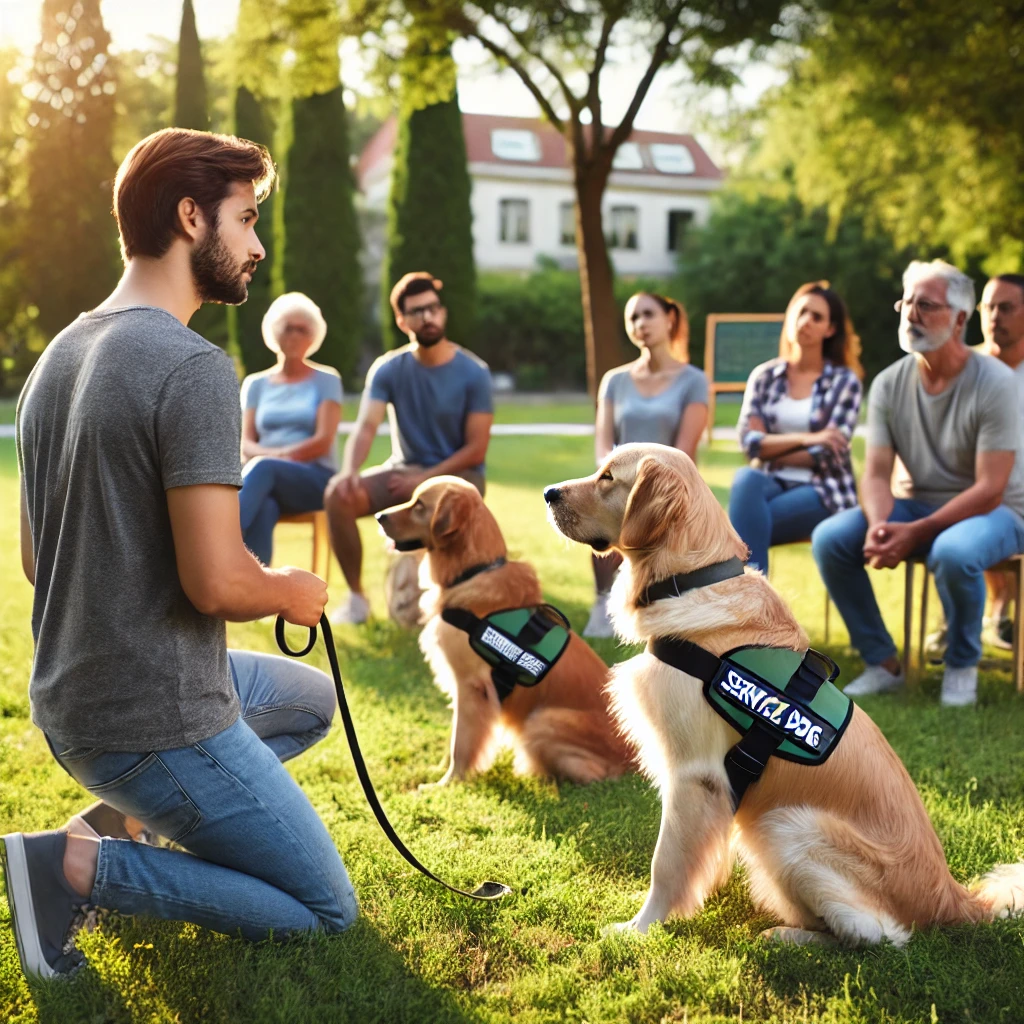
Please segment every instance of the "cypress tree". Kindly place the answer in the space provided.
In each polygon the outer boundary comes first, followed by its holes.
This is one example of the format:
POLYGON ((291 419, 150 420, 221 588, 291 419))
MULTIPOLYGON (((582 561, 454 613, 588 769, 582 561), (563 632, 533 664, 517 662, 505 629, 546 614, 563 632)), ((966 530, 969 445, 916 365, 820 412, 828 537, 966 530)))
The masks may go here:
POLYGON ((180 30, 173 126, 208 131, 209 123, 207 97, 201 48, 197 31, 192 0, 184 0, 180 30))
MULTIPOLYGON (((449 98, 414 110, 405 95, 400 110, 388 213, 388 244, 382 270, 382 331, 386 347, 404 344, 407 339, 398 331, 388 300, 393 283, 408 271, 427 270, 443 282, 443 300, 449 314, 448 337, 471 348, 476 306, 476 272, 473 254, 471 190, 461 112, 453 84, 449 98)), ((450 63, 450 78, 454 84, 454 63, 449 54, 431 54, 423 60, 450 63)), ((420 89, 423 75, 404 75, 406 93, 420 89)), ((432 74, 443 77, 447 69, 435 67, 432 74)))
MULTIPOLYGON (((262 320, 272 300, 271 276, 274 264, 275 243, 273 226, 275 197, 273 193, 261 204, 257 233, 266 251, 266 256, 259 266, 248 288, 248 300, 235 310, 235 335, 246 374, 267 368, 275 363, 275 356, 263 343, 261 329, 262 320)), ((244 85, 237 88, 235 98, 235 135, 271 147, 274 133, 271 118, 266 108, 266 102, 259 99, 244 85)))
POLYGON ((117 228, 110 214, 113 177, 116 170, 112 155, 115 77, 107 51, 110 39, 102 20, 99 0, 78 0, 69 15, 66 0, 43 0, 40 40, 25 91, 31 102, 27 116, 27 211, 22 249, 25 262, 27 299, 38 307, 40 328, 50 336, 102 300, 117 282, 117 228))
POLYGON ((337 368, 347 382, 358 369, 361 319, 361 271, 358 258, 359 234, 353 199, 354 180, 350 164, 347 125, 341 85, 328 90, 301 96, 292 101, 292 140, 287 154, 284 201, 284 239, 283 272, 285 289, 306 292, 320 307, 327 323, 327 337, 316 359, 337 368))

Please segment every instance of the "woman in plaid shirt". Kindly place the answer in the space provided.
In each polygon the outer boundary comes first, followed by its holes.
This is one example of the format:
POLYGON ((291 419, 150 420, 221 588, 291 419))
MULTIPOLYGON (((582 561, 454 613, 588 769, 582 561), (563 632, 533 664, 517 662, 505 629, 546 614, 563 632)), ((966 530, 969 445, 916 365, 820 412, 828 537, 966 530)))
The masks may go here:
POLYGON ((734 527, 751 550, 749 564, 767 573, 769 546, 807 538, 818 523, 834 513, 858 504, 849 446, 858 419, 862 395, 859 337, 855 334, 843 301, 824 281, 802 285, 790 300, 785 317, 780 357, 758 366, 748 379, 738 426, 740 443, 752 466, 739 470, 731 487, 729 514, 734 527))

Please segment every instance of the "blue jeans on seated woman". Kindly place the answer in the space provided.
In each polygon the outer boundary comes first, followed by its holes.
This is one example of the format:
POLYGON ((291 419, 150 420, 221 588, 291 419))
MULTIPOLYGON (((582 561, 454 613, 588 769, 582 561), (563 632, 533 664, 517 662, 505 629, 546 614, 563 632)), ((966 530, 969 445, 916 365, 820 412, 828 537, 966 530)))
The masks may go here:
POLYGON ((332 468, 319 463, 307 463, 268 457, 257 457, 246 464, 242 471, 243 485, 239 495, 242 532, 244 543, 265 565, 270 565, 273 546, 273 531, 281 516, 323 510, 323 492, 334 472, 332 468))
POLYGON ((99 799, 183 847, 188 853, 117 839, 101 839, 95 883, 88 902, 120 913, 191 922, 221 933, 257 940, 306 931, 339 932, 353 923, 358 913, 355 894, 336 846, 308 799, 281 762, 307 749, 328 733, 335 705, 333 683, 324 673, 296 661, 271 655, 229 650, 229 661, 243 716, 221 733, 186 748, 126 753, 65 746, 56 737, 46 737, 57 760, 70 775, 99 799))
POLYGON ((760 470, 744 467, 737 472, 730 491, 729 516, 732 524, 751 552, 748 565, 767 573, 769 546, 807 539, 816 525, 830 515, 812 484, 787 481, 760 470))

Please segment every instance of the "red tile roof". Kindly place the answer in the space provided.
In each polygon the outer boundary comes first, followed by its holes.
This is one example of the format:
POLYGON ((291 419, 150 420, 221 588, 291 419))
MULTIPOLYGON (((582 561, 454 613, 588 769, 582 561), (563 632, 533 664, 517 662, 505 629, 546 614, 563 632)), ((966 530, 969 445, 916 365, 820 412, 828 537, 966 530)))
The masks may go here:
MULTIPOLYGON (((498 115, 464 113, 463 123, 468 162, 513 166, 568 167, 565 139, 544 119, 498 115), (538 161, 519 161, 502 159, 494 155, 491 146, 492 129, 517 129, 535 132, 540 142, 541 155, 538 161)), ((676 180, 686 177, 720 180, 724 175, 699 144, 691 135, 634 129, 628 140, 642 144, 661 143, 685 145, 693 157, 695 168, 691 175, 664 174, 664 177, 676 180)), ((397 134, 396 120, 391 116, 367 144, 360 155, 357 171, 358 181, 362 184, 365 175, 393 150, 397 134)), ((652 166, 648 155, 643 169, 618 172, 656 176, 663 175, 652 166)))

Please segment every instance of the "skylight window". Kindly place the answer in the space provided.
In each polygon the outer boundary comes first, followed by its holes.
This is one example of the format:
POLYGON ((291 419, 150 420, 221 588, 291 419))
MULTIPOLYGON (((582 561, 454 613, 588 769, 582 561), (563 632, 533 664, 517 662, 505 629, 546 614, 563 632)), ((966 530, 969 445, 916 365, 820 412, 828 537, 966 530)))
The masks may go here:
POLYGON ((656 169, 662 173, 671 174, 692 174, 695 170, 695 164, 692 154, 686 146, 679 144, 651 143, 650 148, 652 160, 656 169))
POLYGON ((491 146, 493 154, 500 159, 524 162, 536 162, 540 160, 541 152, 539 139, 534 132, 521 129, 492 129, 491 134, 491 146))
POLYGON ((613 161, 613 168, 620 170, 641 170, 645 167, 639 145, 634 142, 625 142, 618 148, 613 161))

